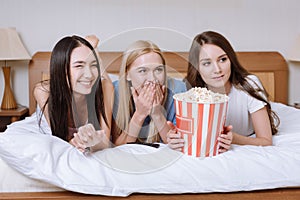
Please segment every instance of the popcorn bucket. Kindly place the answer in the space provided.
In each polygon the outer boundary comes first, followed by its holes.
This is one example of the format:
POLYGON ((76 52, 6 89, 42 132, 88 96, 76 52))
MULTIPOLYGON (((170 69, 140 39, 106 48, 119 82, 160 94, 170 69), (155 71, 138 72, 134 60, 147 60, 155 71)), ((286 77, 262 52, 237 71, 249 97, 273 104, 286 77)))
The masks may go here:
POLYGON ((227 110, 228 100, 218 103, 197 103, 184 101, 177 99, 174 95, 174 102, 176 113, 176 120, 177 132, 181 134, 185 141, 185 144, 183 149, 183 153, 195 157, 209 157, 214 156, 218 154, 218 147, 219 147, 217 139, 220 133, 222 132, 225 121, 227 110))

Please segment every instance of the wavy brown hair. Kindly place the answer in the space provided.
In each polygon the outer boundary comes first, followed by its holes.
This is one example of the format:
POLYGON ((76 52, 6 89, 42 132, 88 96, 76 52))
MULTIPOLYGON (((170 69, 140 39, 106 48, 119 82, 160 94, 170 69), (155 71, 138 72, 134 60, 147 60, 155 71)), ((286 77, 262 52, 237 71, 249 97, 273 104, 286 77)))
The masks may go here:
POLYGON ((246 77, 250 74, 240 63, 234 50, 229 42, 225 37, 220 34, 216 32, 211 31, 207 31, 197 35, 193 40, 189 53, 189 58, 187 74, 185 80, 188 88, 195 87, 206 87, 206 84, 202 78, 198 70, 199 68, 199 58, 201 47, 205 44, 210 44, 215 45, 221 48, 227 55, 231 63, 231 74, 229 80, 232 85, 245 91, 250 95, 255 98, 266 103, 266 107, 269 118, 273 135, 278 132, 277 128, 280 122, 279 117, 271 109, 270 103, 265 97, 269 96, 267 92, 264 88, 253 82, 257 88, 255 88, 251 85, 246 77), (265 95, 261 95, 262 92, 265 95))

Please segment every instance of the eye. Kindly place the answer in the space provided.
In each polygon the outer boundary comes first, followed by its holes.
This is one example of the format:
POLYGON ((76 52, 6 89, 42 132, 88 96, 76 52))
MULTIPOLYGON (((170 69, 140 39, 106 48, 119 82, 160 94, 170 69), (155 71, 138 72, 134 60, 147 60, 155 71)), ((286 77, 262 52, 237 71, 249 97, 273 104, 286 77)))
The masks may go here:
POLYGON ((163 72, 164 70, 164 66, 160 66, 156 68, 155 71, 159 73, 163 72))
POLYGON ((209 61, 204 61, 206 62, 201 62, 201 65, 204 66, 208 66, 212 63, 209 61))
POLYGON ((228 57, 222 57, 221 59, 220 57, 220 62, 226 62, 228 59, 228 57))
POLYGON ((77 61, 73 63, 72 62, 72 67, 75 68, 83 68, 85 66, 85 62, 83 61, 77 61))
POLYGON ((96 60, 92 60, 94 61, 90 62, 90 67, 97 67, 97 63, 96 60))
POLYGON ((77 65, 73 65, 73 68, 83 68, 85 66, 83 65, 79 64, 77 65))
POLYGON ((139 68, 138 73, 146 73, 147 72, 146 68, 139 68))
POLYGON ((97 64, 92 64, 91 67, 93 68, 97 68, 97 64))

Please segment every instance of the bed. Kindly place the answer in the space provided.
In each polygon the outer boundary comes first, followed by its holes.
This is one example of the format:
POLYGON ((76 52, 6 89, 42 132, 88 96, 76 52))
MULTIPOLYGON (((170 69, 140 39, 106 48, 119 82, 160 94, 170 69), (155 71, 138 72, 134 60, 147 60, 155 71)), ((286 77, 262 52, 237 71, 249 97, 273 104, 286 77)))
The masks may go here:
MULTIPOLYGON (((65 158, 71 160, 83 156, 61 141, 55 139, 49 144, 45 138, 36 138, 31 134, 19 134, 19 142, 9 137, 0 140, 2 161, 0 158, 1 177, 0 199, 72 199, 76 198, 93 199, 114 199, 118 196, 125 196, 129 199, 175 199, 179 198, 188 199, 252 199, 256 198, 269 199, 295 199, 300 197, 300 156, 300 127, 297 122, 300 116, 300 110, 283 105, 288 103, 288 67, 283 57, 277 52, 238 52, 239 61, 250 71, 258 76, 269 93, 271 100, 275 102, 274 107, 280 116, 289 116, 282 121, 279 135, 274 137, 274 146, 269 148, 246 146, 234 146, 228 153, 215 157, 196 161, 201 163, 199 167, 195 166, 183 176, 176 172, 187 168, 180 160, 185 160, 191 168, 194 163, 188 158, 167 150, 155 157, 166 155, 175 158, 159 170, 149 171, 142 182, 137 177, 136 173, 119 174, 126 169, 120 168, 119 163, 114 163, 122 153, 127 155, 129 153, 139 154, 141 150, 156 153, 157 149, 146 147, 125 145, 114 150, 108 150, 103 153, 98 153, 97 158, 114 167, 108 170, 110 180, 98 179, 97 188, 93 188, 93 184, 79 175, 80 180, 76 186, 77 179, 62 179, 60 172, 64 169, 61 162, 55 165, 57 172, 53 177, 53 157, 33 164, 29 161, 40 161, 40 155, 48 155, 47 149, 55 149, 56 153, 61 153, 60 161, 64 160, 65 152, 69 152, 74 156, 65 158), (245 177, 240 170, 233 172, 240 175, 233 184, 232 180, 226 180, 227 172, 232 173, 230 169, 223 168, 225 174, 216 174, 212 167, 237 158, 241 159, 233 162, 249 162, 259 168, 261 166, 267 169, 255 179, 248 170, 241 169, 245 177), (12 165, 19 158, 13 158, 9 155, 13 152, 19 153, 25 163, 12 165), (202 182, 206 178, 200 179, 198 174, 210 179, 214 175, 219 183, 206 181, 202 182), (45 149, 38 153, 31 149, 39 147, 30 145, 37 144, 45 149), (27 145, 21 143, 25 138, 30 139, 31 143, 27 145), (23 152, 16 150, 15 145, 25 148, 23 152), (179 182, 165 176, 172 175, 176 177, 179 182), (188 184, 193 185, 193 187, 182 189, 188 184), (233 157, 237 155, 244 155, 246 158, 233 157), (270 166, 265 164, 264 159, 268 159, 270 166), (119 186, 113 188, 109 188, 109 184, 119 186), (47 177, 40 178, 41 174, 47 174, 47 177), (257 159, 246 156, 257 155, 257 159), (151 173, 156 174, 151 180, 151 173), (278 164, 273 167, 272 162, 278 164), (275 172, 281 176, 274 176, 275 172), (135 185, 133 180, 140 184, 135 185), (200 171, 204 168, 207 172, 200 171), (193 178, 193 173, 198 175, 193 178), (19 184, 14 181, 19 179, 19 184), (172 168, 172 174, 168 168, 172 168), (170 185, 170 181, 176 182, 170 185), (115 178, 116 182, 111 183, 115 178), (117 155, 113 154, 117 150, 117 155), (273 176, 279 180, 274 180, 273 176), (102 188, 99 192, 100 184, 102 188)), ((29 72, 30 114, 34 113, 36 106, 31 94, 35 83, 48 77, 49 59, 52 52, 37 52, 29 63, 29 72)), ((168 66, 168 74, 173 77, 180 78, 185 77, 188 52, 164 52, 168 66)), ((99 52, 103 64, 113 79, 117 75, 121 60, 122 52, 99 52)), ((94 161, 87 159, 81 169, 88 169, 89 165, 95 165, 94 161)), ((148 160, 137 156, 134 158, 149 164, 148 160)), ((78 170, 76 165, 72 170, 78 174, 78 170)), ((22 122, 17 122, 15 126, 22 126, 22 122)), ((237 169, 228 163, 230 167, 237 169)), ((93 175, 97 177, 97 172, 93 175)))

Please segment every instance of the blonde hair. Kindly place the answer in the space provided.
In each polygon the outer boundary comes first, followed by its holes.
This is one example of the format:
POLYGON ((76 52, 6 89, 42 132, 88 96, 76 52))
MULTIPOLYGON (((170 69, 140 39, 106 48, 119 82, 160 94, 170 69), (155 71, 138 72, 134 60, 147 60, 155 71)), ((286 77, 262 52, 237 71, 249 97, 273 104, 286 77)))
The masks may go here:
MULTIPOLYGON (((120 134, 122 130, 127 132, 129 128, 129 124, 131 117, 133 113, 133 105, 134 103, 131 97, 131 93, 130 86, 126 78, 127 77, 127 73, 129 69, 131 64, 140 56, 152 52, 156 53, 162 58, 162 63, 165 67, 165 60, 160 49, 159 49, 157 45, 150 41, 138 40, 130 45, 123 54, 122 62, 121 64, 119 76, 119 97, 118 112, 116 118, 116 125, 119 130, 118 134, 120 134)), ((152 120, 151 121, 149 127, 149 131, 148 135, 147 142, 159 142, 159 135, 157 130, 152 120)), ((165 71, 165 85, 167 89, 167 82, 166 69, 165 71)), ((163 106, 166 100, 167 94, 167 90, 166 91, 164 97, 163 106)), ((137 139, 140 140, 140 138, 137 139)))

